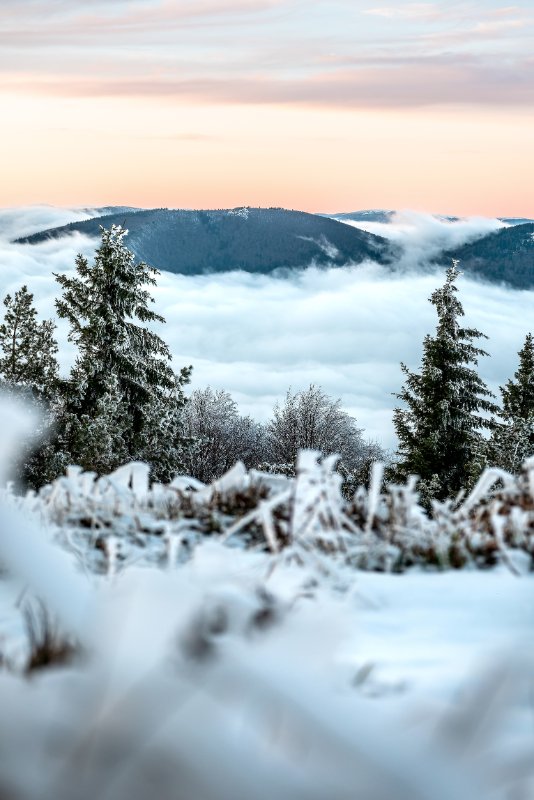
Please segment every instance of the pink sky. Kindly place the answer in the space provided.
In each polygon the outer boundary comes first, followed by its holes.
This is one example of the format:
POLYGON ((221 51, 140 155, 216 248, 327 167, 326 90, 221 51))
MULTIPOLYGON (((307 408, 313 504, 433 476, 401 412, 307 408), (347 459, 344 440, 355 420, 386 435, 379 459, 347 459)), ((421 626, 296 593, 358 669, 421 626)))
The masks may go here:
POLYGON ((412 208, 445 213, 534 216, 533 170, 534 92, 534 13, 528 0, 508 6, 499 2, 396 3, 351 0, 122 0, 83 2, 75 0, 3 0, 0 12, 0 100, 2 109, 0 206, 45 203, 65 205, 117 204, 182 207, 283 206, 315 211, 345 211, 371 207, 412 208))

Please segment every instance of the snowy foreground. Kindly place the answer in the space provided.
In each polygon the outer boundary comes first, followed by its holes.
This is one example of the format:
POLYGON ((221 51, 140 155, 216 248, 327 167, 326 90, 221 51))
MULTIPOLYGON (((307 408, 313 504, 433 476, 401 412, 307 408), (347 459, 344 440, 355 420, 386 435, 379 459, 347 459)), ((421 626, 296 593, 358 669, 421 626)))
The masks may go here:
POLYGON ((100 480, 75 470, 34 496, 23 499, 4 493, 0 558, 5 570, 0 581, 0 647, 5 668, 0 673, 0 798, 182 798, 186 800, 338 800, 525 798, 534 796, 534 578, 531 569, 534 533, 533 464, 519 478, 489 473, 461 507, 438 506, 431 521, 418 505, 413 485, 380 494, 380 469, 376 467, 371 489, 343 502, 331 458, 319 464, 314 453, 302 453, 297 481, 245 471, 239 466, 210 488, 181 477, 168 486, 149 486, 145 465, 130 465, 100 480))

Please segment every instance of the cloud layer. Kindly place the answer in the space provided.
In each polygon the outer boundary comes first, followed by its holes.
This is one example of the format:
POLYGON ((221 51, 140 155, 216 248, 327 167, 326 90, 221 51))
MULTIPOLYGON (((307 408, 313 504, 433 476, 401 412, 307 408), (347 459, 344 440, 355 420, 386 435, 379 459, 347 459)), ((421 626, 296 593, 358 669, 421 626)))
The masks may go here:
POLYGON ((316 0, 304 6, 302 0, 158 0, 114 0, 104 3, 61 2, 43 3, 6 1, 0 10, 1 73, 3 86, 15 90, 70 96, 161 96, 216 103, 281 103, 362 108, 391 108, 448 104, 531 105, 533 101, 534 63, 531 57, 534 13, 526 0, 511 6, 496 2, 408 3, 371 7, 369 2, 316 0))
MULTIPOLYGON (((435 328, 435 315, 427 299, 444 278, 442 274, 421 271, 420 259, 447 236, 454 244, 499 225, 495 220, 472 220, 445 226, 423 215, 404 214, 388 229, 389 235, 414 245, 400 272, 394 275, 374 264, 349 269, 307 270, 286 279, 235 273, 191 278, 162 273, 154 294, 157 309, 168 321, 159 331, 171 347, 176 367, 191 363, 194 367, 193 388, 209 385, 231 391, 243 411, 259 419, 268 419, 274 402, 281 399, 289 386, 299 389, 316 382, 354 414, 370 436, 389 446, 395 445, 391 416, 402 378, 399 365, 402 360, 412 368, 418 368, 423 337, 435 328)), ((44 219, 66 222, 78 218, 80 211, 35 208, 0 212, 0 258, 3 265, 0 295, 16 290, 24 281, 35 295, 41 315, 54 317, 54 299, 58 291, 52 273, 72 270, 77 251, 91 256, 96 242, 80 235, 33 246, 9 244, 7 237, 38 228, 44 219)), ((491 336, 486 346, 492 357, 481 361, 480 373, 494 391, 516 370, 516 354, 531 323, 534 292, 512 291, 462 278, 458 286, 468 322, 491 336)), ((63 370, 68 368, 74 355, 63 324, 59 329, 63 370)))
POLYGON ((395 213, 391 224, 382 223, 356 222, 344 220, 345 223, 369 232, 389 239, 403 249, 404 255, 397 267, 410 269, 431 261, 442 251, 457 248, 505 226, 500 220, 482 217, 468 217, 452 222, 440 216, 406 210, 395 213))

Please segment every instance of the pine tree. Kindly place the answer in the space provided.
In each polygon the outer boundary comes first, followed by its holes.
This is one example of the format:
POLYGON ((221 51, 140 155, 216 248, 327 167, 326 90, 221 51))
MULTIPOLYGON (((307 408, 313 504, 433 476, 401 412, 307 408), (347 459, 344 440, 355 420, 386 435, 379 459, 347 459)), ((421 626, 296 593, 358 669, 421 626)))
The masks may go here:
POLYGON ((470 472, 470 465, 485 428, 490 428, 492 423, 479 412, 495 413, 496 407, 489 399, 492 395, 473 367, 478 364, 478 358, 488 354, 474 343, 477 339, 486 338, 479 330, 460 326, 459 320, 465 313, 456 295, 457 289, 455 282, 459 275, 456 260, 447 271, 445 284, 431 295, 430 301, 436 308, 438 320, 435 336, 425 336, 420 373, 412 372, 402 363, 401 368, 406 377, 404 388, 396 396, 406 406, 394 410, 394 424, 399 441, 395 478, 403 479, 412 473, 421 477, 421 493, 427 500, 431 496, 441 499, 454 496, 466 485, 470 472))
POLYGON ((63 290, 62 298, 56 301, 57 314, 70 322, 69 340, 78 346, 78 355, 67 386, 65 412, 65 444, 72 458, 86 468, 100 472, 112 469, 125 461, 150 457, 156 473, 159 459, 166 460, 166 476, 180 467, 178 453, 184 442, 181 432, 181 417, 184 404, 183 386, 189 381, 191 367, 184 368, 177 377, 171 366, 171 355, 165 342, 144 325, 165 320, 149 308, 151 297, 147 287, 155 285, 158 271, 143 263, 137 263, 123 241, 128 231, 114 225, 109 231, 101 227, 101 242, 92 265, 80 254, 76 260, 76 276, 55 275, 63 290))
POLYGON ((514 376, 515 380, 508 380, 504 387, 500 387, 502 399, 501 421, 496 423, 488 448, 488 462, 517 474, 526 459, 534 454, 534 337, 528 332, 523 347, 519 352, 519 367, 514 376))
POLYGON ((33 305, 33 296, 24 284, 13 296, 7 295, 3 301, 6 309, 3 323, 0 327, 0 374, 8 387, 39 401, 49 401, 56 395, 58 383, 57 343, 54 338, 55 325, 50 319, 42 322, 37 321, 37 312, 33 305))

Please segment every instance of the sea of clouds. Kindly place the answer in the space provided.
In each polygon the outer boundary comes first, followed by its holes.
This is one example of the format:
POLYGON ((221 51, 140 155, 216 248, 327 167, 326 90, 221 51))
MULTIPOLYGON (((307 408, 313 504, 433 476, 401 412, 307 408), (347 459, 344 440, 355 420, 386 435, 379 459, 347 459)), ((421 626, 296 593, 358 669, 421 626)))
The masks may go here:
MULTIPOLYGON (((340 269, 308 269, 289 277, 259 276, 240 272, 192 277, 161 273, 154 293, 155 308, 168 322, 157 330, 170 345, 176 368, 189 363, 194 366, 192 388, 211 387, 228 389, 244 412, 262 420, 269 418, 274 403, 282 399, 289 386, 296 390, 317 383, 356 417, 368 436, 391 448, 395 443, 391 412, 397 402, 394 395, 402 386, 401 360, 414 370, 420 363, 423 337, 435 329, 435 313, 427 298, 443 282, 444 270, 424 265, 438 251, 473 239, 503 225, 496 220, 472 219, 451 223, 426 215, 407 212, 396 216, 391 225, 360 225, 403 244, 405 253, 395 272, 372 263, 340 269)), ((76 253, 92 256, 96 240, 77 234, 36 245, 12 244, 13 238, 93 215, 93 211, 37 207, 0 210, 0 296, 27 284, 41 316, 55 317, 54 301, 59 292, 53 273, 73 271, 76 253)), ((517 353, 527 332, 532 329, 533 292, 512 290, 462 277, 458 285, 468 324, 477 327, 491 338, 483 345, 492 356, 481 360, 480 373, 494 391, 516 371, 517 353)), ((73 347, 67 340, 67 327, 60 321, 57 325, 62 369, 67 370, 74 357, 73 347)))

